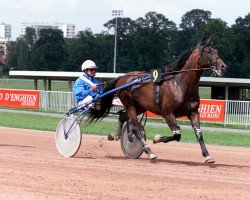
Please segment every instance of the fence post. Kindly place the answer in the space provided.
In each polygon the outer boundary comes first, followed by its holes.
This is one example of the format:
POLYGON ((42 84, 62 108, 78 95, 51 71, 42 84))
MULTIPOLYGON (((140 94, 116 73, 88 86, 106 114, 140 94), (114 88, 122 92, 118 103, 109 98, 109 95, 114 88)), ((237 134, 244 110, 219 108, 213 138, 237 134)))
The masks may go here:
POLYGON ((228 100, 225 100, 226 105, 225 106, 225 110, 224 113, 225 111, 224 116, 224 127, 226 127, 227 113, 228 100))
POLYGON ((250 115, 249 110, 249 104, 250 102, 247 102, 247 111, 246 115, 247 113, 246 122, 246 128, 247 130, 249 119, 249 113, 250 115))

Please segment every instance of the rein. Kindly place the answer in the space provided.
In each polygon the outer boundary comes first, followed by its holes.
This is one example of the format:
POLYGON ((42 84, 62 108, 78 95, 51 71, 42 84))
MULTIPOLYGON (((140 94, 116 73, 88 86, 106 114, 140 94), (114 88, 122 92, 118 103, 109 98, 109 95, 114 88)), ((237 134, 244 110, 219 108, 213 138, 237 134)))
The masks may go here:
MULTIPOLYGON (((163 73, 162 76, 163 77, 165 78, 167 75, 174 75, 180 73, 192 71, 199 71, 206 70, 210 70, 213 68, 211 67, 207 68, 195 69, 181 70, 180 70, 168 72, 163 73)), ((104 82, 98 85, 104 85, 109 83, 113 81, 114 80, 109 80, 111 81, 104 82)), ((123 75, 126 76, 138 76, 138 74, 126 74, 128 75, 123 75)))
POLYGON ((211 67, 208 68, 194 69, 181 70, 168 72, 162 73, 165 75, 171 75, 180 73, 184 72, 195 71, 210 70, 213 68, 211 67))
MULTIPOLYGON (((164 82, 164 78, 168 75, 174 75, 185 72, 196 71, 201 71, 212 70, 214 68, 213 63, 214 65, 214 61, 213 60, 211 65, 209 57, 206 52, 205 54, 206 58, 206 59, 210 67, 207 68, 193 69, 180 70, 174 71, 169 71, 161 74, 161 78, 162 78, 164 82)), ((201 61, 202 54, 205 46, 201 47, 203 48, 198 48, 200 52, 201 56, 200 55, 200 59, 201 61)), ((140 74, 127 74, 125 75, 123 76, 139 76, 140 78, 140 74)), ((113 81, 112 79, 111 81, 105 82, 100 84, 100 85, 104 85, 109 83, 113 81)), ((199 62, 200 64, 200 61, 199 62)))

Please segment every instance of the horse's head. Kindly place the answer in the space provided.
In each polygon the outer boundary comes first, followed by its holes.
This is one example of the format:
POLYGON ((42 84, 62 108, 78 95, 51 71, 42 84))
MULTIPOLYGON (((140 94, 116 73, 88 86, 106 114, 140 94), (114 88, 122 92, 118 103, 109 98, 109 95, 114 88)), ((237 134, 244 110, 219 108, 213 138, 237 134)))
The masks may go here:
POLYGON ((216 76, 223 76, 227 68, 227 66, 224 62, 219 56, 218 54, 218 50, 211 46, 210 39, 205 42, 202 42, 197 45, 197 47, 200 53, 200 64, 202 68, 209 67, 216 76))

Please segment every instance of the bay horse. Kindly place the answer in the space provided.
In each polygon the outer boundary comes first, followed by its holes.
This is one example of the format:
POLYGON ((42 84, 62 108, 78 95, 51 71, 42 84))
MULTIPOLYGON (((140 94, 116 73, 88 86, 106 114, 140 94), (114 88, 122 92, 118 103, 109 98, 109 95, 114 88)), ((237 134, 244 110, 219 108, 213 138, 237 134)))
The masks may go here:
MULTIPOLYGON (((133 132, 139 141, 142 143, 144 152, 148 155, 149 160, 157 158, 156 156, 146 142, 143 136, 143 129, 138 120, 137 116, 147 111, 160 115, 164 118, 174 135, 169 137, 165 136, 156 135, 153 140, 154 143, 165 142, 165 143, 174 140, 179 141, 181 137, 180 128, 177 124, 176 117, 186 116, 190 121, 196 137, 201 147, 202 154, 205 158, 205 163, 211 163, 215 162, 208 152, 204 142, 200 125, 199 114, 198 110, 200 102, 199 91, 199 81, 203 70, 210 70, 217 76, 221 76, 225 73, 227 66, 219 56, 217 50, 211 45, 210 40, 202 41, 193 49, 187 52, 171 65, 173 66, 165 71, 159 84, 155 84, 151 81, 145 81, 139 84, 117 91, 116 94, 120 99, 126 111, 119 115, 118 127, 113 139, 118 140, 121 136, 121 130, 124 123, 128 120, 130 120, 133 126, 133 132)), ((105 87, 104 92, 106 92, 130 82, 141 77, 148 76, 150 75, 148 73, 135 71, 136 72, 130 72, 113 80, 105 87)), ((112 105, 112 101, 115 95, 115 94, 111 94, 101 100, 101 109, 97 111, 91 109, 89 119, 91 122, 100 120, 108 114, 112 105)))

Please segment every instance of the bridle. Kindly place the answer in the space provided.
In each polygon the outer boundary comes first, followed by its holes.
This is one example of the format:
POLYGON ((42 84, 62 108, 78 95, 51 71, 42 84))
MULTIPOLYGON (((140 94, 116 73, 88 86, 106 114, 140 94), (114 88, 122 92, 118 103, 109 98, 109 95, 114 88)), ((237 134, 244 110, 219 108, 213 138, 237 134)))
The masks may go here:
POLYGON ((205 49, 206 46, 211 46, 210 44, 206 44, 202 46, 198 45, 200 46, 197 47, 200 53, 199 65, 201 66, 201 60, 204 55, 204 57, 206 62, 208 63, 209 67, 210 68, 202 68, 204 69, 208 69, 210 70, 216 75, 217 66, 218 62, 217 62, 219 58, 218 57, 214 58, 213 59, 210 55, 210 52, 206 52, 205 49))

